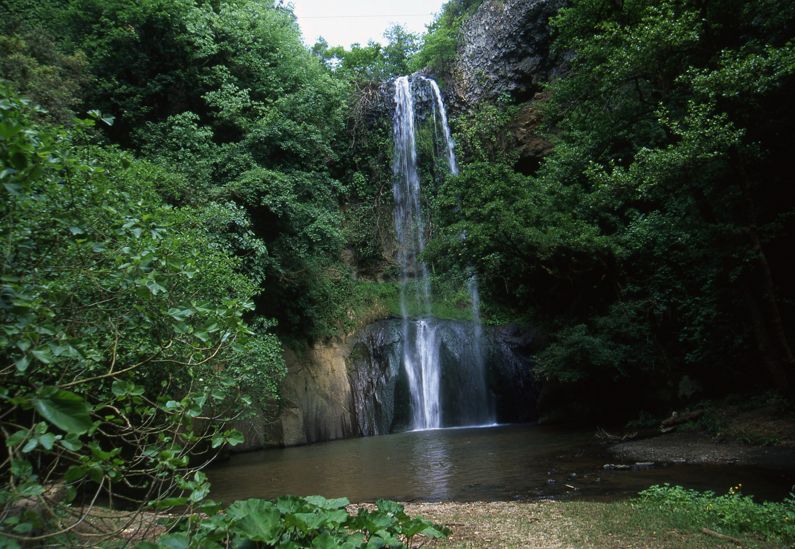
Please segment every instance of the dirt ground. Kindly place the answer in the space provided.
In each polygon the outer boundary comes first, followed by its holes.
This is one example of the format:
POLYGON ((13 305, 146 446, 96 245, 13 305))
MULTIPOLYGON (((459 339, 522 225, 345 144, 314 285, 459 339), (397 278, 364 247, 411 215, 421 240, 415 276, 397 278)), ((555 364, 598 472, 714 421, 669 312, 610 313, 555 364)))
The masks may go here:
POLYGON ((778 446, 753 446, 734 441, 722 442, 707 434, 698 432, 675 432, 660 436, 616 444, 610 447, 609 452, 619 460, 626 461, 644 461, 662 463, 734 464, 743 465, 775 466, 795 463, 795 448, 778 446))
MULTIPOLYGON (((414 541, 413 547, 441 548, 550 549, 710 549, 721 547, 738 547, 734 542, 719 539, 699 531, 684 532, 663 524, 656 524, 642 513, 634 511, 629 503, 620 504, 600 502, 563 502, 546 500, 534 502, 417 503, 406 504, 406 510, 410 515, 424 517, 436 523, 448 526, 453 531, 447 539, 414 541)), ((751 543, 741 546, 767 548, 764 544, 751 543)))
POLYGON ((498 548, 538 548, 551 549, 574 547, 565 541, 564 531, 573 528, 573 524, 562 515, 560 503, 553 501, 541 502, 485 502, 463 503, 412 503, 406 505, 406 512, 412 516, 416 515, 447 526, 453 531, 448 539, 428 543, 425 547, 498 548))

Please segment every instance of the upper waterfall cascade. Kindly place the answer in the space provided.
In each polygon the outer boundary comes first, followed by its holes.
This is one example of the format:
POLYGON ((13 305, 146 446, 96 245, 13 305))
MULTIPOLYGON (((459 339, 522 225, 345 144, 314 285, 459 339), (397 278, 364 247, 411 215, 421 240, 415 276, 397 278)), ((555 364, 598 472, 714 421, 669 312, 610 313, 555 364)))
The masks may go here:
MULTIPOLYGON (((474 356, 465 362, 475 365, 467 382, 454 397, 466 402, 467 413, 446 418, 445 409, 461 408, 463 402, 449 403, 442 402, 443 375, 440 357, 441 342, 431 312, 432 296, 430 279, 427 266, 421 257, 425 247, 425 227, 422 209, 420 171, 417 149, 417 113, 415 107, 417 97, 430 91, 432 121, 435 131, 440 125, 443 142, 438 145, 443 152, 449 172, 456 176, 458 172, 453 141, 441 92, 435 80, 422 76, 396 78, 394 95, 395 107, 393 123, 394 145, 393 168, 394 221, 398 240, 398 259, 401 269, 400 299, 402 322, 402 364, 409 387, 412 429, 430 429, 456 425, 478 425, 494 423, 495 414, 487 386, 483 351, 477 282, 473 273, 468 284, 471 297, 473 323, 471 337, 474 356), (409 303, 415 303, 415 310, 410 310, 409 303)), ((435 160, 422 158, 422 163, 435 160)), ((451 398, 449 390, 446 398, 451 398)))

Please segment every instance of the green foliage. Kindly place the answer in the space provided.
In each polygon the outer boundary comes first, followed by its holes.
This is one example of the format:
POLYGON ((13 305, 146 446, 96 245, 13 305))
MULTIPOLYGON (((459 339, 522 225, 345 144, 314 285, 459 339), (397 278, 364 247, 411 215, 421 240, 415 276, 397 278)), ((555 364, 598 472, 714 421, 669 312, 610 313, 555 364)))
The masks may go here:
POLYGON ((65 123, 71 120, 81 100, 81 95, 89 79, 86 68, 87 60, 83 53, 65 54, 59 51, 53 38, 47 33, 28 29, 16 34, 0 35, 0 79, 13 82, 18 92, 34 101, 46 110, 37 116, 59 123, 65 123))
POLYGON ((407 31, 401 26, 393 23, 384 33, 385 45, 372 41, 365 46, 355 43, 347 50, 340 46, 329 48, 327 43, 321 38, 313 47, 313 53, 320 58, 329 70, 333 71, 336 76, 357 81, 374 81, 379 82, 412 72, 410 64, 413 57, 419 49, 419 37, 407 31))
POLYGON ((483 2, 483 0, 450 0, 443 5, 441 11, 434 21, 428 26, 428 30, 423 39, 422 47, 411 60, 411 70, 414 71, 426 69, 443 79, 444 75, 448 74, 456 55, 460 29, 463 24, 477 9, 483 2))
POLYGON ((418 535, 430 539, 442 538, 449 534, 449 530, 423 519, 410 517, 405 513, 402 505, 386 500, 379 500, 373 509, 361 508, 354 514, 345 509, 350 503, 346 498, 328 499, 318 496, 296 497, 286 496, 273 501, 254 499, 234 502, 226 509, 207 518, 191 517, 185 519, 178 530, 161 537, 158 542, 138 545, 142 548, 175 548, 244 546, 253 542, 259 547, 365 548, 374 547, 404 548, 412 546, 412 542, 418 535))
POLYGON ((517 108, 506 101, 500 101, 495 104, 489 103, 480 103, 472 112, 456 117, 453 129, 457 137, 456 145, 459 156, 468 163, 483 162, 504 163, 512 166, 517 160, 517 150, 513 139, 508 129, 509 125, 516 116, 517 108))
POLYGON ((725 495, 717 496, 712 492, 703 492, 665 484, 650 487, 640 493, 639 503, 651 513, 666 515, 679 528, 693 530, 707 527, 728 535, 752 535, 763 540, 785 546, 791 546, 795 541, 795 496, 791 495, 782 502, 769 502, 758 503, 750 496, 741 495, 742 484, 732 487, 725 495))
MULTIPOLYGON (((161 172, 118 150, 80 144, 81 131, 57 130, 31 123, 28 103, 3 90, 0 100, 0 152, 2 264, 0 295, 1 398, 4 412, 0 421, 7 456, 0 464, 4 480, 0 488, 0 503, 3 507, 0 538, 15 540, 67 530, 84 519, 98 498, 121 498, 131 507, 148 502, 158 508, 199 504, 207 492, 206 478, 189 464, 211 458, 221 444, 240 444, 240 435, 224 424, 252 412, 255 406, 272 400, 284 371, 279 341, 267 331, 268 325, 249 326, 245 321, 257 288, 236 270, 238 261, 216 246, 192 210, 170 208, 159 199, 152 177, 161 172), (52 495, 58 484, 65 488, 64 496, 52 495), (73 500, 83 502, 83 508, 68 509, 73 500)), ((90 128, 95 121, 79 121, 81 128, 90 128)))
MULTIPOLYGON (((154 178, 157 192, 171 205, 198 207, 216 245, 228 245, 241 260, 234 268, 267 290, 265 298, 256 300, 256 315, 278 319, 280 332, 306 337, 329 335, 346 298, 337 288, 346 286, 347 269, 339 261, 342 238, 340 204, 344 188, 331 173, 345 173, 339 156, 349 107, 349 81, 328 71, 302 44, 298 27, 289 8, 251 0, 208 2, 150 0, 142 3, 126 0, 53 3, 41 0, 32 3, 38 17, 32 17, 15 2, 9 9, 8 28, 21 34, 4 36, 0 45, 10 53, 0 64, 1 73, 53 111, 59 121, 68 121, 79 106, 98 109, 115 117, 116 123, 102 131, 115 143, 138 151, 152 163, 132 168, 154 178), (58 41, 43 29, 57 29, 58 41)), ((412 53, 414 37, 397 27, 390 30, 391 43, 382 52, 386 63, 398 67, 412 53)))
POLYGON ((440 236, 428 246, 427 253, 440 268, 456 267, 465 270, 468 264, 478 271, 479 281, 492 297, 508 303, 525 304, 531 299, 541 305, 554 306, 561 296, 555 292, 545 296, 534 295, 536 289, 543 285, 551 292, 586 291, 573 285, 579 281, 572 280, 573 272, 585 270, 589 264, 603 260, 600 256, 593 257, 589 252, 597 250, 606 255, 609 251, 608 241, 591 228, 568 213, 557 210, 556 197, 530 179, 515 172, 506 164, 474 163, 463 166, 460 176, 448 179, 441 187, 437 204, 444 228, 440 236))
MULTIPOLYGON (((539 105, 555 148, 532 178, 516 173, 511 141, 502 139, 512 111, 504 105, 484 105, 454 122, 455 136, 464 153, 460 176, 443 183, 436 199, 436 219, 442 223, 427 251, 438 271, 476 267, 485 302, 501 304, 545 327, 550 343, 539 355, 537 372, 553 386, 591 401, 604 389, 621 387, 640 397, 625 399, 623 413, 636 414, 635 406, 690 399, 694 387, 715 390, 745 384, 750 377, 785 389, 795 378, 791 334, 785 327, 793 322, 791 271, 787 265, 788 234, 792 233, 795 205, 787 182, 793 146, 789 134, 795 126, 795 111, 787 98, 794 92, 793 34, 795 11, 789 3, 764 0, 743 3, 727 0, 705 4, 683 0, 611 3, 598 0, 573 1, 552 20, 557 52, 573 52, 566 74, 548 85, 549 99, 539 105), (756 364, 765 364, 768 374, 760 377, 756 364)), ((590 408, 606 410, 614 404, 601 401, 590 408)))

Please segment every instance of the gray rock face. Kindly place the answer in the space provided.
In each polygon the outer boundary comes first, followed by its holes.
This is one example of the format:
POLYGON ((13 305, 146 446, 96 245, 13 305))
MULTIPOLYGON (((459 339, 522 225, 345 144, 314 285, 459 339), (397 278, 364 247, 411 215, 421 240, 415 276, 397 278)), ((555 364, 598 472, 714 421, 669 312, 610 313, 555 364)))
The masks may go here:
MULTIPOLYGON (((373 323, 341 343, 314 346, 299 353, 290 350, 284 353, 289 372, 283 384, 281 408, 273 419, 268 422, 265 415, 234 425, 246 434, 246 444, 231 450, 244 451, 270 446, 290 446, 349 437, 380 435, 405 429, 410 421, 408 386, 405 372, 402 367, 401 324, 400 319, 388 319, 373 323)), ((531 371, 532 333, 513 327, 486 328, 484 332, 484 350, 487 372, 487 383, 498 422, 520 422, 535 419, 536 390, 531 371)), ((472 424, 475 417, 467 406, 473 382, 471 378, 475 370, 471 323, 446 320, 433 320, 439 333, 442 381, 443 426, 472 424)))
POLYGON ((368 326, 354 337, 351 343, 351 350, 347 360, 348 373, 353 401, 353 421, 360 435, 375 435, 389 433, 395 417, 395 395, 400 366, 401 343, 400 322, 393 320, 383 320, 368 326))
MULTIPOLYGON (((410 401, 407 376, 401 365, 401 321, 397 319, 378 321, 367 327, 353 339, 347 361, 354 406, 352 423, 360 436, 378 435, 406 429, 410 423, 410 401)), ((488 328, 484 330, 484 348, 490 404, 496 411, 497 422, 515 422, 530 421, 536 417, 535 406, 536 387, 532 377, 532 333, 513 327, 488 328)), ((478 391, 478 382, 472 378, 480 371, 475 360, 471 324, 467 322, 444 320, 432 320, 440 343, 442 425, 447 426, 478 424, 483 413, 470 407, 478 391)))
POLYGON ((472 105, 484 100, 493 100, 505 93, 520 101, 529 100, 541 89, 541 85, 559 74, 565 62, 550 53, 550 30, 548 21, 566 4, 566 0, 486 0, 469 20, 464 24, 456 62, 452 70, 452 94, 465 105, 472 105))

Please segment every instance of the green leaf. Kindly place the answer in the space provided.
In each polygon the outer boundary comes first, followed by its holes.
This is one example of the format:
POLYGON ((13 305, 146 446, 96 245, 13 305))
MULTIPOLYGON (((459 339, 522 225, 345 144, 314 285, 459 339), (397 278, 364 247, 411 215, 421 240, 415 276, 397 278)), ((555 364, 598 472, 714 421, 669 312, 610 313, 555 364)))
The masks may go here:
POLYGON ((156 296, 160 293, 167 293, 167 290, 153 279, 148 279, 145 284, 152 294, 156 296))
POLYGON ((28 440, 26 444, 24 445, 22 449, 22 453, 28 453, 35 449, 38 445, 38 440, 37 438, 33 438, 29 440, 28 440))
POLYGON ((317 531, 324 521, 324 517, 321 511, 317 513, 296 513, 288 517, 291 521, 293 523, 299 528, 299 530, 306 533, 314 531, 317 531))
POLYGON ((210 486, 208 482, 199 486, 192 491, 189 497, 191 502, 196 503, 204 499, 208 495, 210 491, 210 486))
MULTIPOLYGON (((77 394, 63 390, 57 390, 48 396, 33 399, 33 406, 41 416, 52 424, 68 433, 79 434, 86 433, 93 425, 89 414, 90 410, 89 406, 85 400, 77 394)), ((40 391, 40 395, 45 394, 40 391)))
POLYGON ((233 429, 226 432, 225 433, 226 442, 231 446, 235 446, 243 443, 245 439, 243 434, 237 430, 233 429))
POLYGON ((318 536, 313 539, 311 547, 318 549, 337 549, 340 545, 340 541, 328 532, 324 532, 319 536, 318 536))
POLYGON ((169 315, 176 320, 181 321, 193 315, 195 311, 189 308, 172 308, 167 311, 169 315))
POLYGON ((56 436, 52 433, 47 433, 40 436, 38 440, 42 447, 46 450, 52 450, 56 439, 56 436))
POLYGON ((70 434, 59 441, 61 445, 68 450, 73 451, 78 451, 83 447, 82 442, 78 439, 76 435, 70 434))
POLYGON ((231 530, 249 540, 262 542, 273 545, 277 543, 281 535, 282 528, 281 515, 271 502, 258 499, 249 499, 242 501, 238 501, 229 506, 227 512, 234 522, 231 530))
POLYGON ((69 467, 66 471, 64 475, 64 480, 69 483, 71 483, 85 478, 88 473, 87 467, 83 466, 78 466, 74 465, 69 467))
POLYGON ((334 510, 342 508, 350 504, 349 498, 343 498, 329 499, 316 495, 311 496, 307 496, 303 498, 306 502, 322 509, 334 510))
POLYGON ((188 549, 190 546, 190 540, 187 534, 181 533, 175 533, 161 536, 158 541, 158 547, 166 549, 188 549))
POLYGON ((52 356, 49 349, 35 349, 31 351, 32 355, 41 362, 45 364, 50 364, 52 360, 52 356))
POLYGON ((28 431, 24 430, 18 430, 9 436, 6 442, 6 446, 9 447, 15 446, 22 442, 28 435, 28 431))
POLYGON ((25 354, 15 360, 15 365, 16 369, 20 372, 25 372, 28 368, 30 364, 29 358, 25 354))

